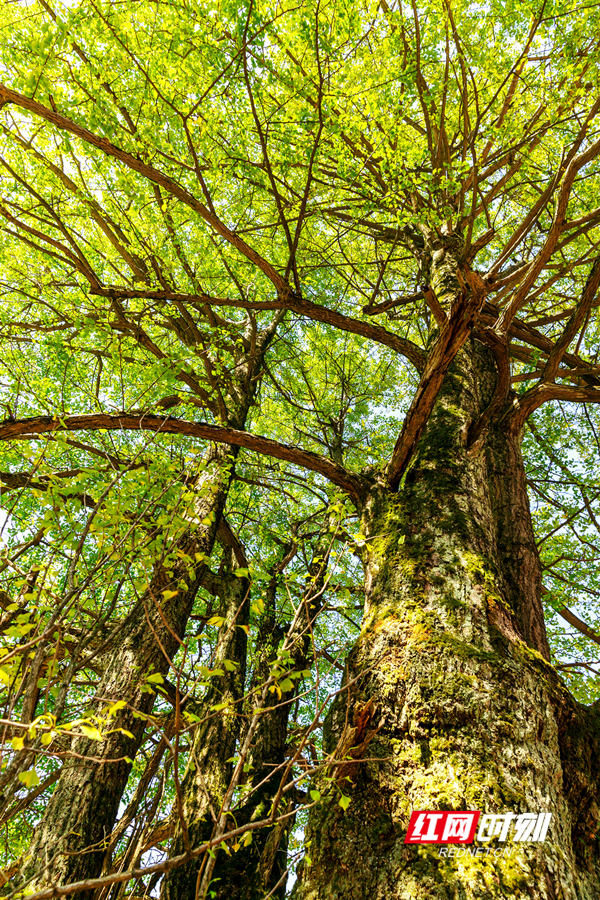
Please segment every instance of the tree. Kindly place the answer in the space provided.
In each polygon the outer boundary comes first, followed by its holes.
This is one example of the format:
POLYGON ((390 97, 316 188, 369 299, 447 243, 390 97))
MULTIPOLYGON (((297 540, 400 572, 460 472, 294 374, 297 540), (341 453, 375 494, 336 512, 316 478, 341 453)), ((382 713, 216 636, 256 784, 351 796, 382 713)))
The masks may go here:
POLYGON ((4 747, 1 813, 6 828, 4 896, 108 898, 282 898, 291 882, 295 899, 475 897, 596 898, 600 891, 597 794, 600 735, 595 659, 599 636, 597 551, 600 250, 597 7, 568 2, 467 4, 458 0, 415 0, 411 3, 182 3, 35 2, 8 6, 1 54, 2 366, 3 624, 4 747), (412 809, 552 813, 547 841, 519 844, 512 855, 454 859, 403 843, 412 809))

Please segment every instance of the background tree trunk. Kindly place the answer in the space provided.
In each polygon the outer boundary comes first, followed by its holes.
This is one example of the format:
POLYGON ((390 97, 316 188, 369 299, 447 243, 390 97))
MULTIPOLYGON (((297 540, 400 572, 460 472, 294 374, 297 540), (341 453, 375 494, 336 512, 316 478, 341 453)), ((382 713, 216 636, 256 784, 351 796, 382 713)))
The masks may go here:
MULTIPOLYGON (((201 720, 194 730, 189 762, 181 786, 180 806, 177 802, 173 814, 178 817, 172 848, 172 855, 178 855, 196 847, 210 838, 213 826, 221 810, 221 804, 233 770, 233 757, 242 722, 241 711, 246 671, 247 639, 245 629, 248 623, 250 600, 250 586, 247 578, 241 578, 231 575, 223 576, 221 615, 224 619, 214 658, 214 668, 223 669, 223 675, 213 678, 202 702, 192 705, 191 710, 200 716, 201 720), (215 711, 212 707, 226 704, 225 708, 215 711)), ((194 897, 201 860, 196 859, 166 874, 161 895, 166 900, 179 900, 184 897, 194 897)))
MULTIPOLYGON (((75 755, 66 762, 18 877, 17 885, 35 887, 93 878, 100 874, 132 762, 142 742, 147 723, 145 717, 152 709, 155 695, 147 690, 146 676, 153 673, 166 674, 183 638, 201 580, 204 564, 196 562, 196 555, 210 557, 226 501, 238 449, 219 446, 207 453, 204 471, 196 486, 197 493, 193 513, 196 524, 179 540, 177 561, 168 568, 157 562, 147 590, 126 624, 121 640, 106 653, 104 674, 96 697, 103 702, 124 701, 126 705, 111 722, 113 733, 102 743, 79 737, 72 748, 75 755), (163 590, 177 590, 175 596, 165 600, 163 590), (189 586, 184 590, 177 588, 181 579, 189 586)), ((254 398, 265 355, 283 313, 278 312, 267 327, 257 334, 252 348, 240 358, 238 370, 231 380, 230 412, 229 425, 243 429, 254 398)), ((241 651, 242 683, 245 670, 245 634, 241 651)), ((92 891, 81 893, 82 900, 92 900, 92 891)), ((89 710, 97 713, 96 700, 89 710)))
MULTIPOLYGON (((111 734, 102 742, 82 736, 73 741, 71 757, 66 761, 16 884, 40 887, 96 877, 101 871, 109 837, 118 813, 119 805, 131 768, 131 761, 140 746, 155 697, 146 680, 149 674, 166 675, 184 632, 200 582, 200 565, 190 580, 195 553, 210 554, 227 492, 229 466, 223 474, 219 461, 214 461, 215 471, 204 483, 203 496, 197 501, 198 517, 207 521, 181 540, 178 548, 183 554, 171 568, 157 563, 148 588, 125 625, 120 641, 105 654, 103 677, 89 713, 96 714, 106 705, 119 701, 126 704, 110 721, 111 734), (181 578, 188 584, 187 590, 177 589, 181 578), (163 592, 175 591, 175 596, 165 600, 163 592)), ((94 891, 81 892, 82 900, 91 900, 94 891)))
POLYGON ((366 602, 363 630, 349 658, 347 685, 329 715, 327 745, 335 760, 320 787, 329 794, 309 818, 307 850, 311 863, 305 865, 294 895, 298 900, 521 897, 590 900, 600 895, 600 875, 595 837, 598 829, 597 768, 600 758, 597 714, 574 702, 549 663, 540 602, 540 572, 531 525, 517 435, 499 425, 475 451, 465 449, 466 429, 491 400, 496 377, 491 352, 471 340, 453 364, 398 494, 375 484, 364 507, 366 602), (552 812, 552 823, 545 843, 509 843, 512 855, 464 860, 438 858, 438 847, 403 845, 410 814, 413 809, 478 810, 485 812, 552 812), (346 813, 338 805, 340 791, 352 798, 346 813))
MULTIPOLYGON (((289 795, 281 795, 280 788, 293 777, 291 767, 286 765, 286 756, 289 752, 288 724, 293 705, 302 689, 300 673, 311 666, 311 635, 317 617, 323 605, 326 586, 326 576, 336 523, 333 516, 327 518, 328 529, 319 535, 308 567, 307 578, 297 616, 287 628, 276 622, 277 574, 273 575, 267 594, 266 608, 256 642, 257 663, 253 681, 259 697, 263 686, 269 679, 281 645, 289 654, 284 665, 290 675, 295 687, 280 696, 275 692, 269 694, 259 718, 248 760, 249 772, 246 784, 250 790, 248 798, 235 813, 231 821, 232 827, 267 818, 272 813, 281 814, 293 810, 293 801, 289 795)), ((291 817, 254 833, 250 844, 240 846, 231 856, 219 851, 211 887, 218 900, 261 900, 267 895, 277 900, 286 896, 288 836, 295 818, 291 817)), ((250 722, 256 708, 256 692, 247 706, 250 722)))

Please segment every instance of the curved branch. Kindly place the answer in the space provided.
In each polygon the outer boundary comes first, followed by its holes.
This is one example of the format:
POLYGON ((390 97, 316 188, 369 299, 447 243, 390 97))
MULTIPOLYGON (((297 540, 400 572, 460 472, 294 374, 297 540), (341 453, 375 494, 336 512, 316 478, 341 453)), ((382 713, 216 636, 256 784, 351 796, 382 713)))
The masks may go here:
MULTIPOLYGON (((529 324, 515 317, 509 330, 509 337, 513 340, 519 340, 541 351, 545 355, 549 355, 554 347, 554 341, 529 324)), ((500 313, 499 307, 487 300, 484 305, 480 314, 480 321, 490 327, 494 328, 500 313)), ((591 365, 576 354, 565 352, 563 356, 563 361, 573 368, 586 367, 591 365)), ((589 384, 600 384, 600 378, 592 374, 585 377, 589 384)), ((520 359, 513 346, 509 348, 510 354, 520 359)))
POLYGON ((587 638, 600 645, 600 635, 577 616, 566 606, 563 606, 557 610, 558 614, 587 638))
POLYGON ((110 287, 92 289, 92 294, 121 299, 129 298, 158 299, 182 302, 208 304, 212 306, 232 307, 255 310, 287 309, 301 316, 328 324, 348 332, 357 334, 387 346, 406 358, 420 372, 425 368, 426 352, 409 340, 399 336, 381 326, 362 321, 300 297, 290 292, 285 292, 277 301, 253 301, 240 298, 223 298, 200 294, 188 294, 159 290, 155 291, 149 290, 126 289, 110 287))
POLYGON ((154 184, 159 186, 194 210, 220 235, 266 275, 279 292, 286 293, 289 289, 285 280, 274 267, 236 233, 230 229, 208 208, 171 177, 104 138, 79 125, 67 117, 47 107, 35 100, 12 90, 0 82, 0 107, 10 103, 22 109, 26 110, 102 151, 105 155, 122 163, 154 184))
POLYGON ((568 402, 591 402, 596 403, 600 402, 600 388, 592 387, 581 387, 543 383, 538 385, 525 393, 522 397, 515 400, 514 406, 509 418, 510 427, 517 431, 521 429, 530 415, 540 406, 544 403, 553 400, 568 402))
MULTIPOLYGON (((600 634, 589 626, 570 609, 564 605, 558 608, 554 608, 558 615, 559 615, 573 627, 590 640, 600 645, 600 634)), ((546 586, 542 585, 542 595, 552 593, 546 586)))
MULTIPOLYGON (((573 185, 577 175, 584 166, 600 154, 600 140, 596 140, 580 153, 572 156, 564 171, 558 192, 552 223, 549 229, 543 246, 536 257, 529 265, 522 283, 517 289, 513 298, 501 315, 499 327, 507 331, 526 297, 541 271, 552 256, 566 220, 565 216, 573 185)), ((586 123, 597 113, 600 106, 599 99, 592 108, 586 123)), ((586 132, 582 128, 581 141, 586 132)))
POLYGON ((554 381, 563 357, 568 347, 581 328, 585 328, 586 321, 595 299, 600 285, 600 256, 594 263, 586 281, 580 300, 564 328, 563 332, 550 352, 543 371, 542 380, 546 382, 554 381))
POLYGON ((100 430, 141 430, 164 434, 176 434, 198 438, 245 448, 264 455, 292 463, 320 474, 345 491, 356 503, 360 504, 364 491, 362 479, 342 466, 316 453, 291 445, 284 444, 269 438, 228 427, 204 423, 191 422, 175 418, 152 415, 123 414, 87 414, 58 417, 38 416, 18 420, 10 419, 0 423, 0 441, 34 437, 59 431, 100 430))
POLYGON ((594 263, 586 281, 581 298, 564 328, 562 334, 549 350, 548 357, 539 382, 519 398, 510 419, 512 425, 518 429, 522 427, 529 415, 543 403, 553 399, 596 402, 600 401, 600 389, 593 387, 579 387, 554 384, 554 380, 559 372, 559 367, 569 345, 581 328, 584 327, 600 286, 600 257, 594 263))

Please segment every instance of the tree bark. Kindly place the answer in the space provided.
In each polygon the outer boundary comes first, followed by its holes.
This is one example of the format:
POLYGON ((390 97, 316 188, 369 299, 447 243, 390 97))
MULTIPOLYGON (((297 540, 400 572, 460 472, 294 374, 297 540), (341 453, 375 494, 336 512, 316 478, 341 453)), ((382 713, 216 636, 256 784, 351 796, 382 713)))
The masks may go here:
MULTIPOLYGON (((287 650, 285 666, 286 674, 291 673, 294 687, 282 695, 270 692, 262 708, 248 760, 249 772, 246 784, 250 791, 247 799, 235 811, 231 821, 231 827, 265 819, 272 814, 289 813, 293 808, 293 802, 289 795, 281 795, 281 788, 293 778, 292 768, 285 763, 288 750, 288 724, 292 707, 302 688, 300 673, 310 667, 312 629, 323 605, 327 571, 336 523, 332 515, 327 521, 328 528, 319 535, 307 571, 307 577, 297 615, 287 628, 276 622, 277 575, 275 574, 267 591, 266 609, 256 641, 256 655, 259 661, 256 666, 253 686, 260 696, 262 686, 267 682, 281 646, 287 650)), ((240 846, 229 855, 219 851, 211 887, 217 900, 262 900, 267 895, 274 900, 281 900, 286 896, 288 836, 295 817, 291 816, 269 828, 263 828, 254 833, 250 844, 240 846)), ((256 709, 256 694, 248 705, 248 717, 251 722, 256 709)))
POLYGON ((411 898, 530 898, 588 900, 600 896, 597 789, 600 754, 598 710, 575 703, 550 664, 540 599, 540 569, 530 517, 518 437, 497 417, 476 449, 466 450, 466 432, 492 401, 497 375, 491 351, 471 338, 452 364, 407 473, 396 494, 382 481, 374 482, 362 512, 365 550, 365 612, 362 632, 349 657, 346 683, 327 721, 326 748, 333 755, 329 771, 318 785, 326 796, 309 818, 306 861, 295 889, 294 900, 407 900, 411 898), (553 817, 545 843, 507 843, 511 853, 507 856, 440 858, 436 845, 404 845, 411 810, 479 810, 485 813, 551 812, 553 817), (352 799, 346 812, 339 805, 340 791, 352 799))
MULTIPOLYGON (((277 574, 275 572, 268 587, 265 609, 256 642, 256 663, 250 695, 246 703, 246 715, 251 728, 255 716, 259 715, 246 761, 248 772, 245 784, 249 792, 247 799, 231 812, 229 822, 232 828, 268 818, 278 797, 278 813, 289 811, 291 803, 288 797, 280 797, 280 788, 291 776, 285 765, 289 715, 301 685, 300 672, 307 669, 312 627, 322 605, 326 574, 332 540, 331 532, 326 532, 317 540, 298 614, 287 630, 276 621, 277 574), (277 663, 280 644, 286 651, 285 675, 293 674, 294 688, 285 694, 265 692, 264 686, 272 679, 272 668, 277 663)), ((276 900, 285 895, 286 850, 291 818, 253 833, 251 844, 239 844, 228 853, 216 849, 217 858, 211 878, 210 894, 219 900, 260 900, 268 894, 276 900)), ((230 729, 225 740, 219 720, 215 720, 195 735, 192 759, 204 761, 187 774, 183 785, 184 809, 196 845, 215 836, 214 808, 219 809, 233 772, 231 762, 240 730, 230 729), (213 777, 216 766, 220 777, 213 777)), ((194 894, 205 863, 202 859, 195 859, 165 875, 162 900, 177 900, 194 894)), ((180 828, 172 849, 172 855, 185 852, 180 828)), ((241 748, 245 735, 243 731, 238 743, 241 748)))
MULTIPOLYGON (((220 447, 207 453, 206 472, 197 486, 198 494, 194 509, 195 525, 179 540, 177 561, 168 569, 160 563, 156 565, 147 590, 128 622, 121 640, 107 651, 103 675, 96 700, 126 703, 111 722, 114 732, 101 742, 78 737, 72 749, 75 755, 67 761, 15 882, 15 887, 39 888, 97 877, 102 869, 109 841, 134 758, 142 742, 146 727, 146 716, 152 709, 155 694, 147 692, 146 676, 151 673, 166 674, 184 636, 204 565, 195 563, 195 554, 210 555, 228 494, 237 448, 220 447), (182 578, 189 586, 166 601, 162 595, 163 590, 175 590, 182 578)), ((251 351, 240 358, 239 365, 229 384, 230 417, 228 424, 237 429, 243 429, 253 401, 264 358, 283 313, 278 313, 267 327, 256 335, 251 351)), ((93 890, 79 893, 81 900, 92 900, 93 890)), ((89 712, 97 712, 97 702, 93 702, 89 712)))
MULTIPOLYGON (((211 837, 213 826, 221 810, 221 804, 233 770, 233 757, 242 722, 241 705, 244 694, 247 646, 246 630, 250 603, 249 596, 250 586, 247 578, 240 578, 230 575, 224 582, 222 593, 222 615, 224 619, 214 658, 214 668, 223 669, 223 675, 214 678, 201 703, 193 706, 202 719, 194 731, 189 761, 181 786, 181 795, 176 805, 177 823, 170 855, 178 855, 196 847, 211 837), (227 705, 214 711, 213 706, 227 705)), ((196 858, 166 874, 161 895, 166 900, 176 900, 195 896, 198 877, 202 861, 196 858)))
MULTIPOLYGON (((127 703, 110 721, 112 733, 102 742, 83 737, 75 739, 71 748, 73 755, 66 761, 15 885, 38 888, 96 877, 101 871, 109 837, 118 813, 119 804, 131 770, 131 763, 142 741, 155 697, 146 680, 149 674, 165 675, 182 638, 200 581, 199 565, 191 581, 189 571, 195 553, 210 554, 227 492, 230 470, 217 460, 209 465, 216 469, 205 479, 203 493, 197 504, 197 516, 206 522, 184 537, 177 548, 183 554, 171 568, 159 562, 155 567, 149 586, 132 614, 117 645, 105 653, 106 666, 95 698, 88 712, 94 714, 117 700, 127 703), (181 578, 188 583, 187 590, 177 589, 181 578), (175 591, 175 596, 165 600, 162 591, 175 591)), ((83 900, 92 900, 93 891, 79 893, 83 900)))

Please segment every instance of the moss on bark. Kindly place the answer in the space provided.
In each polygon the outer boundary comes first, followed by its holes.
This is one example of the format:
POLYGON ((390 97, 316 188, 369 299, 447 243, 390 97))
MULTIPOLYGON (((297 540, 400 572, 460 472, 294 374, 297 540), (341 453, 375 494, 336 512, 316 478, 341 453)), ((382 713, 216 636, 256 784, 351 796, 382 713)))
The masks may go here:
POLYGON ((294 900, 408 900, 412 898, 554 898, 590 900, 599 896, 597 776, 600 748, 597 714, 581 707, 570 696, 547 659, 547 646, 541 613, 539 565, 529 515, 517 436, 497 428, 477 452, 467 452, 464 437, 467 425, 489 402, 494 383, 494 365, 486 349, 472 341, 455 361, 398 495, 390 493, 383 484, 374 486, 364 508, 366 600, 363 630, 349 658, 347 685, 329 715, 327 746, 335 759, 320 786, 325 797, 310 819, 307 835, 310 864, 304 864, 294 900), (438 847, 403 844, 411 809, 478 810, 485 812, 552 812, 552 824, 545 843, 508 843, 509 855, 440 859, 438 847), (359 760, 343 764, 344 734, 366 704, 372 705, 372 735, 359 760), (336 802, 340 786, 352 802, 345 813, 336 802))

